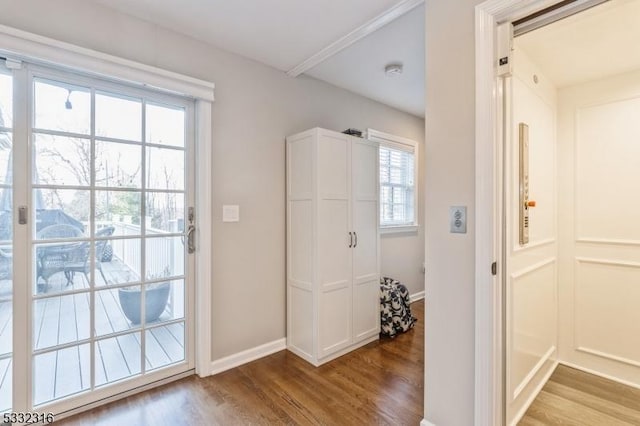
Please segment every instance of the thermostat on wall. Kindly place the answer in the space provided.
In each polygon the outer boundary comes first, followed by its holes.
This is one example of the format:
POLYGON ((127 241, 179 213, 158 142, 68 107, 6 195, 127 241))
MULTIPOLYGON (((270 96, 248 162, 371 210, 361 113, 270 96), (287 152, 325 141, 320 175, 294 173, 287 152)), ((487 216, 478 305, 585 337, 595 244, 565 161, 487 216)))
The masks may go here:
POLYGON ((223 205, 223 222, 239 222, 239 205, 223 205))

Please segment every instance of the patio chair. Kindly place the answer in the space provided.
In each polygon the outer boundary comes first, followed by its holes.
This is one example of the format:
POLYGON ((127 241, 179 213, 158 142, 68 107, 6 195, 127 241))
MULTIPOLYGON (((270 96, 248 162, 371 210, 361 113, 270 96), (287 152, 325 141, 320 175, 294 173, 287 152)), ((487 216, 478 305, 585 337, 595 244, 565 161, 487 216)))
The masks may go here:
MULTIPOLYGON (((64 271, 67 281, 66 285, 73 284, 75 272, 82 272, 89 284, 90 260, 90 253, 91 251, 89 242, 83 242, 72 253, 64 264, 64 271)), ((106 285, 107 280, 102 269, 102 261, 104 250, 108 243, 108 239, 100 239, 95 241, 95 267, 98 269, 106 285)), ((103 238, 111 236, 114 232, 115 228, 112 226, 108 226, 97 231, 95 235, 98 238, 103 238)))
MULTIPOLYGON (((40 277, 45 281, 45 285, 48 286, 50 277, 59 272, 65 272, 65 265, 69 260, 70 255, 84 243, 79 242, 62 242, 60 243, 37 247, 36 254, 37 271, 36 282, 40 277)), ((37 239, 42 240, 61 239, 65 239, 82 237, 83 233, 81 229, 67 224, 58 224, 45 227, 37 233, 37 239)))

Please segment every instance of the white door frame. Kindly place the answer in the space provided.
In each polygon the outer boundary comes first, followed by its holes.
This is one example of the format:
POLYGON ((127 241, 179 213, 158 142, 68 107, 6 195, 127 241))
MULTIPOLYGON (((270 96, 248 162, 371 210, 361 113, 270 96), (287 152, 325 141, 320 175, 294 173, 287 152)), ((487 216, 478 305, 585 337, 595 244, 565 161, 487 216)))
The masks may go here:
POLYGON ((89 76, 106 78, 110 80, 144 87, 149 86, 190 97, 195 100, 195 118, 196 206, 197 244, 195 256, 196 267, 195 300, 195 371, 200 377, 211 375, 211 294, 212 272, 211 267, 212 245, 212 130, 212 103, 214 99, 214 83, 172 72, 92 50, 9 27, 0 24, 0 55, 32 63, 64 68, 71 71, 78 71, 89 76))
POLYGON ((503 163, 502 140, 503 131, 502 90, 501 79, 497 77, 496 38, 497 24, 511 22, 559 2, 558 0, 488 0, 476 6, 475 15, 476 69, 476 142, 475 149, 476 187, 475 194, 476 204, 475 289, 476 293, 475 310, 475 377, 474 424, 491 426, 504 424, 504 404, 503 321, 502 300, 504 274, 502 257, 503 209, 503 163), (491 275, 490 264, 498 261, 497 275, 491 275))

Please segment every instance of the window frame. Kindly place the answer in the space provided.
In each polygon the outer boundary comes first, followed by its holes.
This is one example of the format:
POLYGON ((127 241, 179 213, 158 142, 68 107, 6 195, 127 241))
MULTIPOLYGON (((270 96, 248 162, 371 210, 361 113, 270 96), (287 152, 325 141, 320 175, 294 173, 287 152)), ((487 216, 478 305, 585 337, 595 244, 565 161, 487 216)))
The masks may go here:
MULTIPOLYGON (((381 234, 413 233, 417 232, 419 225, 418 219, 420 210, 418 205, 419 195, 419 145, 416 141, 406 138, 372 129, 367 129, 367 139, 378 143, 380 147, 413 152, 414 160, 414 174, 413 197, 414 218, 413 223, 397 225, 384 225, 380 219, 379 229, 381 234)), ((378 162, 378 171, 380 167, 380 159, 378 162)), ((379 189, 379 198, 380 197, 381 189, 379 189)), ((383 186, 378 182, 380 188, 383 186)))

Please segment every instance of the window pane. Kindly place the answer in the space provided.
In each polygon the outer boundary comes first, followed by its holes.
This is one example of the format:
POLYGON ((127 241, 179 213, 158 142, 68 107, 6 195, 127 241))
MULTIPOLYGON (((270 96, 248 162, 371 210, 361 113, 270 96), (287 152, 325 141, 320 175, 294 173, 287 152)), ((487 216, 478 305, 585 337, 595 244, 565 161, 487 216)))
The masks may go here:
POLYGON ((102 141, 96 141, 95 148, 96 186, 127 188, 141 188, 142 162, 142 147, 138 145, 134 145, 102 141))
POLYGON ((64 186, 89 186, 91 177, 91 147, 89 139, 64 137, 42 134, 35 134, 34 140, 35 158, 35 169, 33 180, 34 184, 40 184, 64 186))
POLYGON ((413 189, 414 181, 414 153, 388 147, 380 147, 380 217, 381 225, 402 225, 413 224, 415 218, 414 207, 414 193, 413 189))
POLYGON ((185 133, 185 112, 183 108, 174 108, 151 104, 146 104, 146 142, 151 143, 184 147, 185 133))
MULTIPOLYGON (((0 132, 0 184, 5 185, 11 185, 13 180, 11 174, 13 169, 12 160, 12 133, 0 132)), ((4 210, 6 206, 2 206, 2 210, 4 210)), ((3 199, 2 204, 5 200, 3 195, 3 199)))
POLYGON ((35 128, 81 134, 90 134, 91 96, 88 88, 53 81, 37 79, 35 83, 35 128))
POLYGON ((139 332, 97 341, 94 353, 95 355, 95 380, 96 386, 102 385, 127 378, 141 373, 141 355, 140 334, 139 332))
POLYGON ((104 233, 108 232, 108 227, 112 226, 115 227, 114 235, 140 235, 141 213, 141 193, 137 191, 95 191, 95 223, 97 233, 101 232, 104 233))
POLYGON ((64 189, 42 189, 38 188, 33 190, 33 203, 35 207, 36 239, 82 238, 87 235, 90 207, 90 192, 86 190, 64 189))
POLYGON ((34 405, 40 404, 74 394, 90 388, 90 351, 89 344, 84 344, 34 356, 33 365, 34 369, 33 374, 34 405))
POLYGON ((155 280, 184 274, 184 255, 185 257, 184 243, 182 237, 149 237, 145 240, 146 248, 146 280, 155 280))
POLYGON ((152 328, 146 331, 146 351, 147 355, 146 368, 149 370, 159 368, 171 364, 183 361, 185 359, 184 336, 184 323, 178 323, 165 326, 152 328))
POLYGON ((96 118, 96 135, 105 137, 135 141, 141 141, 142 133, 142 105, 139 99, 128 98, 120 96, 103 93, 97 93, 95 98, 96 118))
POLYGON ((89 338, 89 305, 90 297, 88 292, 40 299, 34 301, 33 326, 33 345, 36 350, 73 342, 89 338))
MULTIPOLYGON (((123 284, 131 282, 138 282, 142 279, 140 274, 142 261, 141 250, 141 238, 110 239, 104 243, 97 243, 96 247, 102 254, 100 267, 104 277, 98 271, 96 274, 96 286, 123 284), (102 244, 104 248, 100 250, 102 244)), ((114 223, 115 235, 127 234, 129 225, 120 223, 114 223)), ((133 232, 139 232, 138 229, 133 232)))
POLYGON ((147 156, 146 160, 147 164, 147 189, 157 189, 184 190, 184 151, 180 150, 148 147, 147 150, 147 156))
POLYGON ((3 74, 0 73, 0 127, 12 128, 13 110, 13 80, 11 75, 3 74))
POLYGON ((148 232, 159 231, 170 232, 175 233, 184 231, 184 214, 185 210, 184 199, 184 195, 177 193, 167 193, 153 192, 146 195, 146 212, 149 222, 147 225, 148 232))

